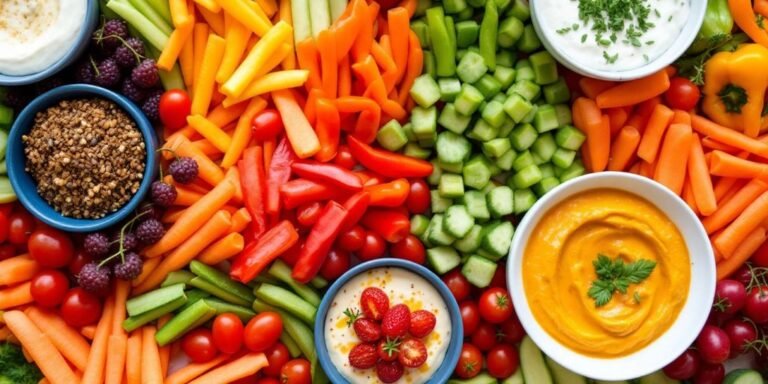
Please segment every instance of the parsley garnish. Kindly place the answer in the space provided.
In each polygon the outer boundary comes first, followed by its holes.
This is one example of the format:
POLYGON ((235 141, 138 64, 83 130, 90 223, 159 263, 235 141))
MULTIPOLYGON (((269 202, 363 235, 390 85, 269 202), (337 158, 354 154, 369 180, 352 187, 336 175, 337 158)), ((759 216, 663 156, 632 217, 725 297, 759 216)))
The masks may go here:
POLYGON ((603 56, 608 64, 612 64, 615 63, 618 58, 619 55, 618 52, 612 55, 610 55, 605 51, 603 51, 603 56))
MULTIPOLYGON (((588 296, 595 300, 596 307, 601 307, 608 303, 616 290, 625 295, 630 284, 637 284, 645 280, 651 273, 656 266, 656 262, 644 259, 629 263, 625 263, 620 257, 612 261, 608 256, 599 253, 597 258, 593 263, 598 279, 593 282, 588 292, 588 296)), ((636 294, 635 300, 640 297, 636 294)))

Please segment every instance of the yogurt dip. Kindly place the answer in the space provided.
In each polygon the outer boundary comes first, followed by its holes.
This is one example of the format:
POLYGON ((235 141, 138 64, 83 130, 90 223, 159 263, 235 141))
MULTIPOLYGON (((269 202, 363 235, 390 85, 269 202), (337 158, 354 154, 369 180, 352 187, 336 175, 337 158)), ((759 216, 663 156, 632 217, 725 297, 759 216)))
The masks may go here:
POLYGON ((85 20, 87 5, 87 0, 0 0, 0 73, 17 76, 32 74, 46 69, 64 57, 76 42, 76 38, 83 26, 85 20))
POLYGON ((543 17, 538 18, 541 28, 547 35, 552 45, 576 65, 597 70, 610 71, 624 71, 640 67, 660 56, 671 47, 688 21, 691 5, 689 0, 633 0, 622 5, 625 12, 611 11, 600 8, 599 4, 614 4, 614 2, 605 2, 593 0, 536 0, 538 11, 543 17))
POLYGON ((391 304, 402 303, 408 306, 411 312, 422 309, 432 312, 436 318, 436 325, 433 331, 423 339, 429 355, 425 364, 417 368, 407 368, 399 382, 414 384, 423 383, 429 380, 442 363, 450 343, 452 328, 448 309, 439 292, 427 280, 416 274, 401 268, 384 267, 369 270, 351 279, 340 288, 329 307, 324 326, 325 340, 330 358, 337 370, 351 383, 359 384, 366 383, 382 383, 378 379, 374 368, 362 370, 351 367, 348 358, 350 350, 360 342, 352 327, 347 325, 347 316, 343 313, 347 309, 360 310, 360 297, 364 289, 370 287, 378 287, 387 293, 391 304))

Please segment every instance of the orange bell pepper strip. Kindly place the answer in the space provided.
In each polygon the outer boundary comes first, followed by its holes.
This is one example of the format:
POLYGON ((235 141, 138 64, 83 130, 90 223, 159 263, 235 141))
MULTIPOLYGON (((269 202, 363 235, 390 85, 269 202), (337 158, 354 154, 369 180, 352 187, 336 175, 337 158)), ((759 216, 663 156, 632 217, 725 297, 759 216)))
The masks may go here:
POLYGON ((321 74, 321 84, 326 96, 332 98, 336 98, 338 77, 338 65, 336 53, 336 34, 330 30, 327 29, 320 32, 317 39, 317 43, 320 56, 321 74))
POLYGON ((352 86, 351 73, 351 69, 348 56, 345 56, 339 64, 338 83, 338 91, 337 95, 340 97, 349 96, 351 93, 352 86))
POLYGON ((405 203, 410 191, 410 184, 406 179, 402 178, 389 182, 371 186, 367 186, 363 189, 370 195, 370 200, 369 204, 372 206, 397 207, 405 203))
POLYGON ((407 67, 406 67, 405 71, 398 94, 398 101, 401 105, 405 105, 409 97, 409 91, 417 77, 421 74, 423 67, 423 52, 418 38, 414 31, 410 31, 409 34, 407 67))
POLYGON ((339 62, 343 59, 348 57, 362 28, 363 22, 367 20, 367 8, 365 0, 354 0, 346 9, 351 10, 348 16, 337 21, 333 28, 336 35, 336 57, 339 62))
POLYGON ((378 5, 375 3, 366 6, 365 12, 361 12, 361 22, 359 30, 351 50, 352 57, 355 62, 359 62, 369 55, 374 37, 374 24, 376 20, 375 15, 377 13, 371 13, 370 8, 376 6, 376 10, 378 11, 378 5))
POLYGON ((309 76, 307 81, 305 84, 308 90, 314 88, 319 88, 322 84, 318 50, 313 39, 309 38, 296 44, 296 51, 298 63, 301 69, 305 69, 309 71, 309 76))
POLYGON ((754 9, 753 9, 751 0, 728 0, 728 5, 734 20, 738 27, 743 31, 754 41, 764 46, 768 47, 768 33, 758 25, 754 9))
POLYGON ((381 107, 375 101, 365 97, 355 96, 349 96, 336 99, 336 105, 340 113, 350 113, 361 112, 353 130, 353 135, 365 143, 370 143, 374 141, 378 130, 381 118, 381 107))
POLYGON ((397 71, 396 81, 400 81, 404 76, 408 59, 409 39, 410 28, 408 11, 402 7, 391 8, 387 13, 387 16, 392 54, 397 71))
POLYGON ((340 137, 340 127, 341 123, 338 110, 333 102, 328 99, 322 98, 317 100, 316 107, 317 115, 315 129, 319 139, 321 148, 319 152, 314 156, 319 162, 327 162, 333 159, 336 154, 340 137))

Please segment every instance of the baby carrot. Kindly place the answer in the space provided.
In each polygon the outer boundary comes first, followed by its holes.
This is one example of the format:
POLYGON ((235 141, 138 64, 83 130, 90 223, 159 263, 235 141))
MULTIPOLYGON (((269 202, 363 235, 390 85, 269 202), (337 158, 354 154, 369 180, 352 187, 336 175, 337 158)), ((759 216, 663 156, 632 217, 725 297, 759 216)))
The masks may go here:
POLYGON ((698 132, 703 136, 708 136, 712 139, 724 144, 746 151, 764 158, 768 158, 768 143, 749 137, 737 131, 720 125, 698 115, 691 116, 693 130, 698 132))
POLYGON ((594 100, 600 94, 616 85, 616 83, 614 82, 596 79, 588 77, 583 77, 579 79, 579 87, 583 94, 587 97, 594 100))
POLYGON ((638 131, 635 127, 627 125, 622 128, 619 132, 611 147, 611 154, 607 168, 610 171, 621 171, 625 170, 627 166, 635 155, 635 151, 640 141, 640 135, 638 131))
POLYGON ((51 342, 74 367, 82 371, 86 368, 91 347, 84 337, 74 329, 68 326, 62 318, 53 313, 42 310, 32 305, 26 312, 30 320, 47 335, 51 342))
POLYGON ((702 215, 709 216, 717 210, 717 202, 708 168, 701 143, 697 134, 693 134, 691 149, 688 160, 688 177, 690 181, 691 189, 697 204, 702 215))
POLYGON ((143 283, 156 268, 163 259, 159 257, 155 257, 153 258, 148 258, 144 259, 144 261, 141 274, 136 278, 132 282, 132 286, 134 287, 138 286, 143 283))
POLYGON ((7 285, 12 285, 30 280, 41 268, 37 262, 25 253, 24 255, 15 256, 2 261, 0 261, 0 286, 7 285))
POLYGON ((127 353, 127 336, 123 333, 117 333, 108 336, 109 352, 106 359, 105 374, 104 384, 121 384, 123 379, 125 368, 125 364, 127 353))
POLYGON ((742 266, 751 256, 766 240, 766 228, 758 227, 750 233, 738 247, 734 251, 731 257, 717 263, 717 279, 721 280, 729 276, 742 266))
MULTIPOLYGON (((222 152, 225 152, 231 144, 231 138, 220 128, 212 123, 201 115, 199 114, 194 114, 187 117, 188 124, 204 137, 212 144, 222 152)), ((197 94, 203 93, 201 88, 199 86, 197 94)))
POLYGON ((264 367, 269 366, 265 354, 251 352, 236 359, 235 359, 204 374, 191 382, 191 384, 216 384, 224 382, 231 382, 236 381, 244 377, 254 374, 264 367))
POLYGON ((156 330, 154 326, 145 326, 142 330, 142 350, 141 357, 142 383, 163 383, 163 377, 160 362, 160 358, 158 346, 155 340, 155 336, 156 330))
MULTIPOLYGON (((196 84, 204 57, 204 53, 209 35, 209 25, 205 23, 199 23, 199 22, 194 25, 193 32, 193 50, 194 54, 193 59, 193 72, 192 76, 193 80, 193 84, 196 84)), ((194 97, 193 93, 192 97, 194 97)))
POLYGON ((610 108, 605 110, 605 113, 609 116, 610 122, 611 132, 611 136, 614 136, 618 134, 620 130, 624 127, 629 117, 629 114, 626 108, 621 107, 619 108, 610 108))
POLYGON ((585 144, 591 167, 591 171, 597 172, 605 170, 608 163, 610 150, 610 122, 607 115, 602 115, 601 119, 596 123, 587 124, 585 132, 587 138, 585 144))
POLYGON ((229 146, 226 150, 221 163, 222 167, 227 168, 232 167, 240 157, 243 151, 250 141, 252 132, 251 127, 253 118, 266 107, 267 103, 262 97, 256 97, 251 99, 238 121, 229 146))
POLYGON ((725 258, 731 257, 734 251, 750 233, 756 229, 768 216, 768 192, 764 192, 749 204, 731 224, 726 227, 714 242, 715 245, 725 258))
POLYGON ((686 203, 696 215, 700 215, 700 211, 695 200, 692 189, 689 179, 685 179, 681 196, 686 203))
POLYGON ((104 382, 109 343, 114 312, 115 301, 113 296, 109 296, 104 305, 102 316, 97 325, 86 368, 83 372, 83 376, 81 384, 96 384, 104 382))
POLYGON ((34 301, 30 291, 31 283, 32 282, 29 281, 5 288, 0 290, 0 310, 4 310, 30 303, 34 301))
POLYGON ((127 380, 125 384, 141 384, 141 369, 142 335, 143 330, 139 329, 132 332, 128 338, 126 348, 126 364, 125 371, 127 380))
POLYGON ((683 186, 685 179, 688 159, 691 147, 692 133, 690 126, 679 124, 672 124, 669 128, 660 151, 653 178, 657 181, 666 186, 679 196, 682 192, 683 186))
POLYGON ((656 158, 666 130, 670 122, 674 115, 674 112, 663 104, 658 104, 654 109, 651 115, 640 142, 637 153, 640 158, 648 162, 653 162, 656 158))
POLYGON ((222 60, 226 43, 224 39, 217 35, 210 35, 206 44, 200 69, 195 80, 196 90, 192 99, 191 114, 196 115, 207 115, 210 104, 215 83, 215 77, 222 60))
POLYGON ((689 113, 681 110, 674 110, 674 114, 672 120, 671 119, 671 124, 680 124, 691 125, 691 117, 689 113))
POLYGON ((243 236, 239 233, 230 233, 230 234, 222 238, 209 246, 201 252, 197 259, 202 262, 210 265, 214 265, 237 255, 245 248, 245 242, 243 236))
POLYGON ((220 184, 224 177, 224 173, 221 168, 217 165, 204 153, 187 139, 182 139, 180 144, 176 149, 177 156, 183 156, 190 157, 195 160, 198 165, 199 172, 198 176, 207 183, 213 186, 220 184))
POLYGON ((739 149, 719 142, 715 140, 710 137, 703 137, 701 140, 703 147, 712 150, 720 150, 727 153, 734 154, 740 152, 739 149))
POLYGON ((205 363, 192 363, 178 370, 166 378, 164 384, 186 384, 215 367, 218 366, 228 359, 229 355, 221 355, 205 363))
POLYGON ((177 26, 175 30, 171 33, 170 37, 160 56, 159 56, 156 64, 158 68, 168 71, 172 69, 187 40, 192 36, 194 22, 187 17, 185 22, 177 26))
POLYGON ((710 172, 714 175, 741 178, 757 178, 768 181, 768 164, 761 163, 748 160, 716 150, 712 152, 710 164, 710 172))
POLYGON ((595 99, 598 106, 602 108, 620 107, 634 105, 662 94, 669 88, 670 84, 668 73, 663 69, 653 74, 643 78, 626 82, 619 84, 600 93, 595 99))

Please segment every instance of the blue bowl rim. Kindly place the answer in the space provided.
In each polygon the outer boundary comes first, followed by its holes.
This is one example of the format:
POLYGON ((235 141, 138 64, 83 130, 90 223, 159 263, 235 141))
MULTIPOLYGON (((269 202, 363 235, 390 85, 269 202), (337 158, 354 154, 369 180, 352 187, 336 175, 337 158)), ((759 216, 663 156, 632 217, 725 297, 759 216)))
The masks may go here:
POLYGON ((80 56, 86 47, 87 47, 94 29, 99 20, 100 8, 98 0, 86 0, 86 13, 83 22, 83 27, 75 37, 75 41, 66 54, 48 67, 40 71, 25 75, 9 75, 0 73, 0 86, 19 86, 33 83, 49 77, 59 72, 72 63, 80 56))
POLYGON ((451 340, 444 359, 440 366, 426 384, 440 384, 448 381, 459 359, 463 343, 463 325, 458 304, 449 289, 435 273, 422 265, 407 260, 391 258, 383 258, 361 263, 350 269, 337 279, 333 283, 325 293, 316 314, 314 328, 314 338, 317 356, 321 366, 331 382, 339 384, 344 383, 349 383, 339 372, 331 360, 327 350, 324 334, 325 320, 330 304, 341 287, 352 278, 365 271, 376 268, 390 267, 406 269, 419 275, 433 285, 438 291, 445 302, 449 312, 452 325, 451 340))
POLYGON ((37 97, 24 108, 16 118, 9 133, 7 155, 8 176, 19 200, 28 211, 45 223, 59 229, 72 232, 91 232, 116 224, 136 209, 148 191, 155 177, 157 158, 155 151, 157 139, 153 126, 138 106, 124 96, 105 88, 87 84, 70 84, 55 88, 37 97), (123 207, 99 219, 80 219, 63 216, 54 210, 38 193, 36 188, 23 188, 23 179, 28 178, 34 184, 29 174, 24 170, 25 164, 10 160, 18 156, 24 157, 21 136, 31 130, 31 125, 21 126, 24 120, 33 121, 35 115, 40 111, 53 105, 62 100, 73 99, 82 97, 98 97, 115 103, 130 116, 141 133, 145 143, 146 153, 145 168, 139 189, 123 207), (29 197, 30 193, 36 197, 29 197), (39 208, 42 204, 46 208, 39 208))

